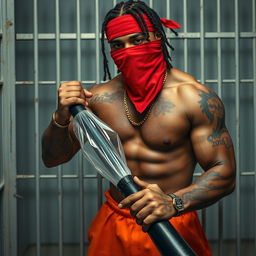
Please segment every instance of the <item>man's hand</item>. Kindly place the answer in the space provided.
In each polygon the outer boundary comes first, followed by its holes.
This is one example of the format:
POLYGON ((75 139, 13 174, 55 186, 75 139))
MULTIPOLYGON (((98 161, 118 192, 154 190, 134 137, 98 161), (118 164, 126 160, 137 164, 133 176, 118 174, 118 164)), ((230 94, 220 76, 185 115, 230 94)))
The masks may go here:
POLYGON ((149 229, 150 225, 155 222, 164 219, 169 219, 175 215, 176 211, 172 203, 172 198, 165 194, 164 193, 157 184, 150 184, 146 182, 141 180, 137 177, 134 178, 135 183, 140 186, 142 190, 127 197, 118 204, 119 208, 129 208, 132 216, 136 218, 137 224, 142 225, 142 229, 145 233, 149 229))
POLYGON ((92 93, 85 89, 83 89, 82 84, 80 81, 70 81, 68 82, 64 82, 60 84, 58 91, 58 108, 55 114, 55 117, 58 123, 62 124, 66 124, 69 120, 71 115, 69 111, 69 106, 73 105, 74 104, 81 104, 88 107, 88 103, 87 99, 92 97, 92 93))

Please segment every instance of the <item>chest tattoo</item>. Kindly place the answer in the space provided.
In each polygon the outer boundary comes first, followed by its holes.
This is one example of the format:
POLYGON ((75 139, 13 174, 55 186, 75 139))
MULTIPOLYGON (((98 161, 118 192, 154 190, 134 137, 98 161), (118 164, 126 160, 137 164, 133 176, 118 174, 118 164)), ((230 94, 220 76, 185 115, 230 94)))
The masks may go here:
POLYGON ((169 101, 161 99, 159 100, 161 101, 158 101, 154 108, 153 112, 152 112, 155 117, 158 116, 167 114, 172 112, 172 110, 175 106, 176 105, 172 103, 172 102, 168 100, 169 101))

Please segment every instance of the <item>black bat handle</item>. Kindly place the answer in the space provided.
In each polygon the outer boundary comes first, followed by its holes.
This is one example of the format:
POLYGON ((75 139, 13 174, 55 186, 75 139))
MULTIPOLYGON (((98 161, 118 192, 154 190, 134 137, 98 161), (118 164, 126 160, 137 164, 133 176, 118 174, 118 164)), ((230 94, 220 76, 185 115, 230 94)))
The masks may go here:
MULTIPOLYGON (((196 256, 195 252, 194 252, 184 240, 178 233, 170 223, 168 220, 162 220, 164 221, 159 221, 152 224, 148 232, 152 240, 162 255, 163 256, 169 256, 173 255, 178 256, 196 256)), ((132 194, 141 190, 134 182, 131 175, 127 175, 118 182, 117 186, 120 190, 126 197, 132 194)))
POLYGON ((72 116, 74 117, 80 112, 84 110, 86 110, 84 106, 81 104, 74 104, 75 105, 71 105, 69 108, 69 110, 72 116))

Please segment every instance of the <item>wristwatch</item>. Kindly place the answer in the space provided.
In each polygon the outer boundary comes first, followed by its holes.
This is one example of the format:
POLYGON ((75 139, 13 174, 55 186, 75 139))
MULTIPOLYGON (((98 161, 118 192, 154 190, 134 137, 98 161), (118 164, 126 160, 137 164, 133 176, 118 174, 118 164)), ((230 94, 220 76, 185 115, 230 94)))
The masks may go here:
POLYGON ((172 193, 166 194, 169 196, 173 199, 172 202, 174 207, 177 211, 176 217, 177 216, 179 216, 184 210, 184 204, 183 200, 179 197, 172 193))

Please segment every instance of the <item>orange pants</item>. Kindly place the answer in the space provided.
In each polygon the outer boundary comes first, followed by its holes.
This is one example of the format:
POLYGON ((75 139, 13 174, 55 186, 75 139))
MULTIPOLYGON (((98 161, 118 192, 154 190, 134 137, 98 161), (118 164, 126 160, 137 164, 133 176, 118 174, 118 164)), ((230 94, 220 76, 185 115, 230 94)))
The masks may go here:
MULTIPOLYGON (((110 195, 109 191, 105 191, 105 195, 107 200, 103 205, 93 221, 89 230, 89 242, 90 242, 87 256, 161 256, 148 234, 143 232, 141 227, 136 222, 134 218, 132 218, 128 209, 119 209, 116 202, 110 195)), ((170 221, 173 226, 192 248, 198 256, 207 256, 211 255, 211 251, 201 226, 196 212, 188 212, 190 213, 185 213, 178 217, 174 217, 170 221)))

